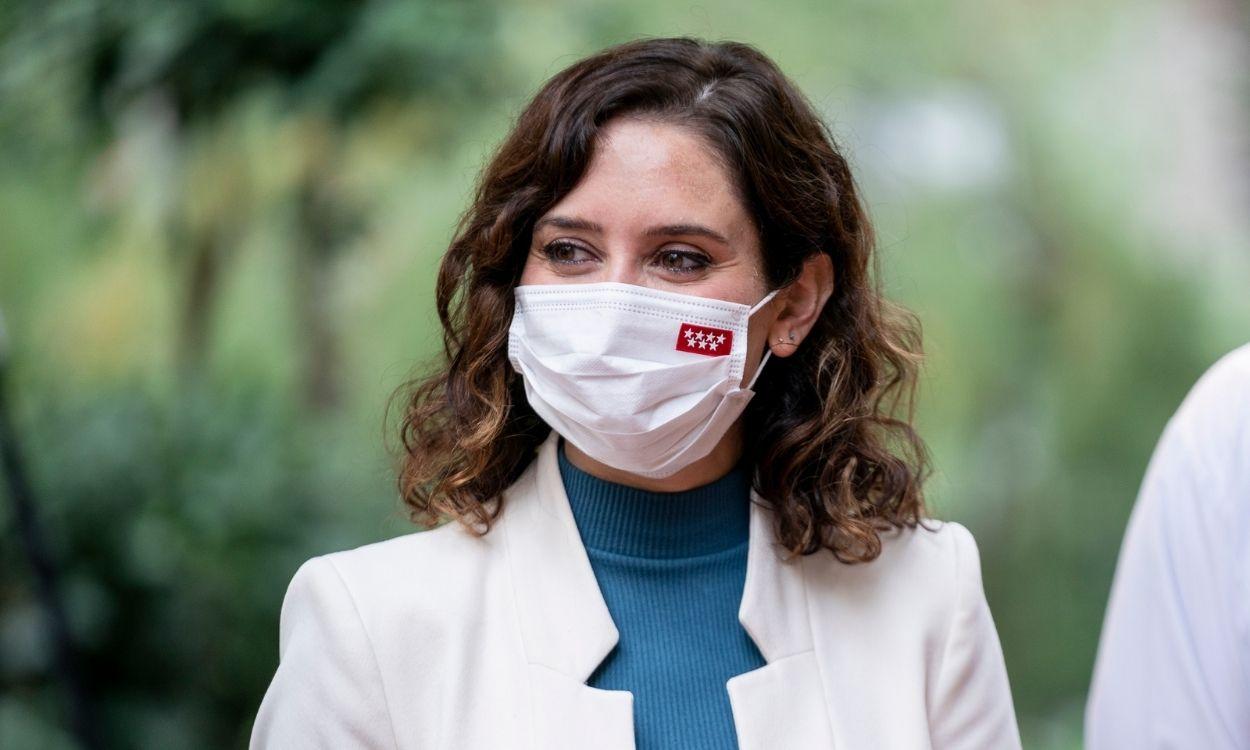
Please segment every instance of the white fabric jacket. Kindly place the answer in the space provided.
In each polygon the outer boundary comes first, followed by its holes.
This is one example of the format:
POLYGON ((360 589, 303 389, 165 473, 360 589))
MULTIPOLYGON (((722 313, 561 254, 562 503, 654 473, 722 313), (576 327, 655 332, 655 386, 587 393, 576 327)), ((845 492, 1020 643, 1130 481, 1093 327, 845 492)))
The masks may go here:
MULTIPOLYGON (((491 531, 479 539, 455 523, 309 559, 295 572, 284 599, 280 619, 280 662, 253 725, 250 750, 336 748, 475 750, 633 750, 633 693, 589 686, 585 682, 618 641, 618 634, 598 586, 563 490, 553 432, 520 478, 505 492, 505 506, 491 531)), ((940 530, 906 529, 885 533, 881 557, 867 564, 845 565, 826 551, 785 564, 774 548, 770 511, 753 496, 747 569, 739 618, 767 663, 725 682, 741 749, 926 750, 1009 750, 1021 746, 1001 645, 983 592, 978 548, 967 528, 955 522, 925 521, 940 530)))

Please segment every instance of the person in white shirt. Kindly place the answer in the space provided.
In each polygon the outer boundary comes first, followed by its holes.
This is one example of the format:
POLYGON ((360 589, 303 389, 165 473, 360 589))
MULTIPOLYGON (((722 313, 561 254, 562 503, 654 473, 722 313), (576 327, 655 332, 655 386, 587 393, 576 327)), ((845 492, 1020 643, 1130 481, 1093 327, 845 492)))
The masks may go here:
POLYGON ((1153 748, 1219 750, 1250 749, 1250 347, 1249 343, 1225 355, 1200 378, 1167 425, 1151 459, 1121 547, 1085 709, 1085 743, 1088 750, 1146 750, 1153 748))

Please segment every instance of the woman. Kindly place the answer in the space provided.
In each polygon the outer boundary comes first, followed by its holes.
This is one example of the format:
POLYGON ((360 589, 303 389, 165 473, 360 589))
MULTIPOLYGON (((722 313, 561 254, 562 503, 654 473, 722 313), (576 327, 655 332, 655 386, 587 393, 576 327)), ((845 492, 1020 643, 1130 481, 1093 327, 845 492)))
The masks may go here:
POLYGON ((639 40, 602 51, 561 71, 538 92, 494 157, 439 269, 437 293, 446 360, 407 394, 400 488, 414 520, 437 528, 312 558, 295 573, 282 606, 279 666, 252 729, 252 748, 1015 748, 1019 738, 999 640, 984 596, 976 543, 957 522, 922 525, 925 448, 907 421, 919 353, 913 324, 879 297, 869 273, 873 236, 848 168, 811 106, 770 60, 748 45, 676 38, 639 40))

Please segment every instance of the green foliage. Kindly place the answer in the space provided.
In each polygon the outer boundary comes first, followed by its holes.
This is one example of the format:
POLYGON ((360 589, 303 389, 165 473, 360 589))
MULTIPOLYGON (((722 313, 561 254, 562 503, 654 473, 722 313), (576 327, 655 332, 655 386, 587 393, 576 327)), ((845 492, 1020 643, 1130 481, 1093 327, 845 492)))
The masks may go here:
MULTIPOLYGON (((223 747, 237 742, 237 717, 245 716, 276 666, 276 616, 287 580, 310 549, 335 540, 328 530, 332 497, 298 415, 277 393, 236 382, 231 393, 209 387, 184 389, 173 399, 161 399, 136 387, 114 386, 86 394, 46 392, 21 421, 22 447, 34 470, 35 491, 53 551, 62 564, 62 593, 110 747, 151 747, 144 738, 163 738, 160 747, 223 747)), ((28 609, 25 563, 16 544, 4 544, 1 583, 5 604, 3 681, 8 695, 48 701, 51 643, 28 609)))

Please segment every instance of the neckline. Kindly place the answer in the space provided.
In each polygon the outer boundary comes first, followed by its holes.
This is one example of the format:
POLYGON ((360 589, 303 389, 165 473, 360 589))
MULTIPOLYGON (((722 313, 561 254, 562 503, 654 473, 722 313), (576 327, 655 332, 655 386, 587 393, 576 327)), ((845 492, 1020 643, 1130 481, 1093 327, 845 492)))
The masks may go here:
POLYGON ((565 454, 564 440, 560 437, 557 453, 560 474, 574 519, 587 550, 641 558, 670 559, 701 557, 742 546, 749 538, 750 516, 750 485, 746 469, 740 464, 723 476, 704 485, 679 492, 661 492, 641 489, 595 477, 572 464, 565 454))

